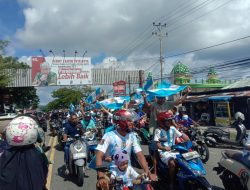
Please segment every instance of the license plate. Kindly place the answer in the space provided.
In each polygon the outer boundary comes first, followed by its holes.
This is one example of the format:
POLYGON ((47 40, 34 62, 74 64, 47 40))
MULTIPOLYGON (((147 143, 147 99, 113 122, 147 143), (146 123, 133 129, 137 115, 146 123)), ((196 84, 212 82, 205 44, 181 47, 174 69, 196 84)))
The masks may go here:
POLYGON ((98 144, 97 141, 88 141, 87 144, 90 145, 97 145, 98 144))
POLYGON ((73 159, 86 158, 86 153, 75 153, 77 154, 73 154, 73 159))
POLYGON ((196 151, 191 151, 193 152, 189 152, 182 154, 183 158, 188 161, 189 160, 195 159, 200 157, 199 153, 196 151))

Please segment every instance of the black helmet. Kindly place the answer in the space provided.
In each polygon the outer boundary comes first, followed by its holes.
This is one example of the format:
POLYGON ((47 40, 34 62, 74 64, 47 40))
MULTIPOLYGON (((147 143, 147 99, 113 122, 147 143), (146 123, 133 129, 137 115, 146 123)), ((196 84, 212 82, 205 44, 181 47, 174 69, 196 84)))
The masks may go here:
POLYGON ((187 111, 185 106, 181 106, 179 109, 179 112, 186 112, 187 111))

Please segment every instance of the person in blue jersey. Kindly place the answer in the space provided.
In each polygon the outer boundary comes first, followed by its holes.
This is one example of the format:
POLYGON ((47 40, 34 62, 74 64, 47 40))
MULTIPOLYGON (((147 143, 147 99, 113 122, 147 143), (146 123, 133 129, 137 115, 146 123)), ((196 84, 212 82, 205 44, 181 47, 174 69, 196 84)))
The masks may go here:
POLYGON ((155 131, 154 140, 154 141, 158 143, 156 145, 158 149, 159 158, 160 158, 162 162, 168 166, 169 178, 170 180, 169 189, 174 189, 174 183, 177 171, 178 171, 178 167, 175 159, 177 154, 180 154, 175 152, 171 152, 171 146, 175 145, 175 141, 177 137, 182 138, 184 142, 189 141, 189 137, 183 133, 180 132, 173 126, 172 121, 173 117, 170 113, 164 112, 162 112, 157 115, 157 121, 159 128, 155 131), (165 137, 166 141, 167 142, 160 142, 160 138, 161 139, 165 137))
MULTIPOLYGON (((97 150, 96 155, 96 166, 103 166, 103 160, 107 161, 110 157, 110 161, 112 161, 112 157, 117 149, 125 150, 130 157, 132 151, 135 153, 144 171, 152 180, 156 180, 156 176, 152 174, 149 170, 146 160, 143 153, 138 139, 132 131, 134 127, 134 122, 140 119, 137 113, 131 110, 122 109, 124 110, 118 110, 114 115, 113 119, 116 126, 116 130, 106 133, 103 137, 101 141, 98 145, 96 149, 97 150)), ((98 171, 97 175, 98 179, 97 185, 98 185, 103 189, 108 189, 109 187, 108 181, 105 176, 103 172, 98 171)), ((114 162, 111 162, 111 166, 115 166, 114 162)))
POLYGON ((85 112, 85 114, 83 120, 80 121, 80 123, 81 123, 84 130, 85 131, 92 130, 96 130, 96 125, 93 119, 92 118, 91 113, 89 112, 85 112))

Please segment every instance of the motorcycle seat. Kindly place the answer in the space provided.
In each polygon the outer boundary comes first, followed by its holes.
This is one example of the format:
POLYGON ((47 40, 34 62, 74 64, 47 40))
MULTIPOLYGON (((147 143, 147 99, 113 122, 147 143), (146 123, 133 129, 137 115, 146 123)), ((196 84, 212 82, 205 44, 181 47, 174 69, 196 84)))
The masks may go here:
POLYGON ((211 132, 216 133, 220 133, 221 135, 225 135, 226 136, 230 135, 230 132, 224 130, 219 128, 213 127, 211 128, 210 128, 205 132, 208 133, 213 133, 211 132))
POLYGON ((247 151, 246 153, 242 151, 236 150, 227 150, 223 151, 223 152, 227 157, 237 161, 241 163, 247 167, 249 170, 250 168, 250 151, 247 151))

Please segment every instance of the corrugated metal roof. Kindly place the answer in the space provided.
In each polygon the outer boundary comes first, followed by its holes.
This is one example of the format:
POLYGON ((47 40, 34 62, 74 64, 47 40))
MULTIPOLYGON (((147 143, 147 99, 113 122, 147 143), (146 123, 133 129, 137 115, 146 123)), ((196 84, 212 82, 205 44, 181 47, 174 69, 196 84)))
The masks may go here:
POLYGON ((245 78, 247 79, 243 79, 227 86, 221 89, 228 89, 239 88, 246 87, 250 87, 250 78, 245 78))

